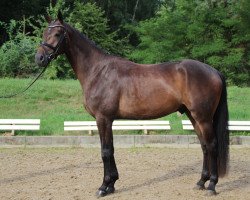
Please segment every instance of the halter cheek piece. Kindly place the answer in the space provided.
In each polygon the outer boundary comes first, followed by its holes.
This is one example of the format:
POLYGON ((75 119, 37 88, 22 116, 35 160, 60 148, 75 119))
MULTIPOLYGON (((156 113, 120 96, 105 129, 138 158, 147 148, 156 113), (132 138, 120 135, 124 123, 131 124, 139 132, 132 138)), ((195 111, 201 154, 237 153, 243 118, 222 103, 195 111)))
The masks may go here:
POLYGON ((53 50, 52 52, 47 55, 46 56, 49 62, 55 58, 57 53, 59 50, 63 42, 67 37, 67 33, 64 26, 60 25, 50 25, 52 26, 48 26, 48 28, 52 28, 59 27, 63 28, 64 32, 60 37, 58 42, 56 46, 55 47, 50 44, 49 44, 44 41, 39 45, 43 47, 44 46, 49 48, 53 50))

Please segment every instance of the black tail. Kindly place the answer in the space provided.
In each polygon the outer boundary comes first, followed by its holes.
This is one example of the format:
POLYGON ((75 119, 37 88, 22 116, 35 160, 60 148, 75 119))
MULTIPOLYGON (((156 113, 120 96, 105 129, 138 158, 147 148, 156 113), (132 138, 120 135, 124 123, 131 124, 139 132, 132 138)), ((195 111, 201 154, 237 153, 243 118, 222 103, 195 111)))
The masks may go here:
POLYGON ((214 128, 216 135, 218 143, 218 158, 217 156, 218 164, 218 173, 220 177, 222 177, 226 175, 228 170, 229 152, 229 139, 228 122, 229 116, 228 112, 227 95, 226 82, 224 76, 220 74, 221 79, 223 84, 221 96, 218 106, 215 113, 213 121, 214 123, 214 128))

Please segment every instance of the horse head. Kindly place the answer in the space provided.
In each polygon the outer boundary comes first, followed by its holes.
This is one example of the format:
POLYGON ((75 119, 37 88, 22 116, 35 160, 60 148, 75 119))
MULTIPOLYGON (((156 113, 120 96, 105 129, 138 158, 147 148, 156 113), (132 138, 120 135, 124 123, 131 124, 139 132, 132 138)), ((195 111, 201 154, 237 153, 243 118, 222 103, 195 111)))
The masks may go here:
POLYGON ((49 63, 59 55, 65 53, 66 44, 67 36, 66 28, 65 28, 63 20, 62 14, 59 10, 57 20, 52 21, 50 17, 46 17, 46 19, 49 25, 48 26, 44 31, 43 34, 43 41, 38 48, 37 52, 35 56, 35 61, 38 65, 42 67, 46 67, 49 63))

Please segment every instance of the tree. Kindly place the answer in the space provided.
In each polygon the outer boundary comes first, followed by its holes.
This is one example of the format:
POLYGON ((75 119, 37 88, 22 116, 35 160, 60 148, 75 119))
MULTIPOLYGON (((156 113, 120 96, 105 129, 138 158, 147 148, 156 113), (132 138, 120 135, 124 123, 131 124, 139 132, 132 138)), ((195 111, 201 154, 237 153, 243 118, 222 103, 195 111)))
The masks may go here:
POLYGON ((138 34, 140 39, 140 43, 135 51, 133 51, 131 55, 129 55, 130 58, 138 62, 147 63, 156 63, 163 62, 171 60, 177 60, 186 57, 186 49, 187 43, 185 35, 188 24, 187 21, 189 21, 189 17, 183 13, 178 11, 173 11, 164 5, 160 10, 155 18, 141 22, 138 27, 135 28, 135 30, 138 34))
MULTIPOLYGON (((9 23, 10 21, 11 20, 22 21, 24 17, 27 18, 41 14, 45 13, 45 9, 49 4, 49 0, 31 0, 33 1, 27 0, 21 0, 23 1, 17 0, 1 0, 0 3, 0 21, 2 22, 9 23)), ((2 45, 5 41, 9 40, 7 31, 2 27, 0 29, 0 45, 2 45)), ((31 32, 32 30, 27 24, 26 30, 27 32, 31 32)))
POLYGON ((184 58, 193 58, 209 64, 221 71, 227 76, 229 82, 236 84, 249 84, 249 44, 250 40, 249 35, 249 31, 242 31, 242 25, 241 18, 244 16, 246 20, 249 15, 240 14, 247 9, 240 6, 245 3, 245 0, 239 1, 234 0, 228 1, 204 1, 200 0, 194 1, 177 0, 169 4, 165 4, 158 13, 155 18, 141 22, 136 31, 140 39, 140 43, 137 49, 133 51, 129 57, 134 60, 140 62, 162 62, 170 60, 178 60, 184 58))
POLYGON ((85 35, 104 49, 111 53, 123 55, 122 41, 118 39, 117 40, 117 36, 116 32, 110 32, 108 25, 108 20, 104 16, 104 11, 99 7, 96 4, 88 3, 85 4, 78 1, 76 1, 74 5, 74 8, 69 17, 69 23, 81 32, 85 34, 85 35))
POLYGON ((28 24, 30 19, 25 19, 22 21, 11 20, 9 24, 1 22, 1 25, 7 30, 8 36, 11 40, 8 41, 3 44, 0 49, 0 58, 1 62, 0 69, 0 77, 26 77, 31 75, 37 72, 38 68, 34 62, 34 55, 35 51, 34 46, 38 45, 38 38, 27 35, 24 30, 27 22, 28 24))
MULTIPOLYGON (((62 10, 65 17, 65 21, 68 22, 86 35, 104 49, 111 53, 127 57, 141 63, 157 63, 172 60, 179 60, 185 58, 193 58, 209 64, 221 71, 227 76, 229 82, 233 84, 244 85, 250 85, 250 27, 249 23, 250 17, 250 4, 249 0, 197 0, 193 1, 179 0, 80 0, 76 1, 72 0, 35 0, 31 2, 27 0, 19 1, 14 0, 10 1, 2 0, 0 6, 0 44, 4 44, 0 47, 0 58, 2 61, 0 75, 21 76, 20 63, 25 66, 24 74, 31 73, 35 71, 29 71, 33 65, 32 65, 35 47, 41 40, 42 31, 48 25, 43 16, 46 11, 55 18, 58 10, 62 10), (25 46, 25 56, 22 51, 21 46, 25 46), (12 67, 15 72, 11 73, 12 67), (10 21, 13 17, 14 21, 10 21)), ((70 78, 74 76, 69 65, 64 56, 60 56, 58 59, 52 62, 45 75, 50 78, 70 78)))

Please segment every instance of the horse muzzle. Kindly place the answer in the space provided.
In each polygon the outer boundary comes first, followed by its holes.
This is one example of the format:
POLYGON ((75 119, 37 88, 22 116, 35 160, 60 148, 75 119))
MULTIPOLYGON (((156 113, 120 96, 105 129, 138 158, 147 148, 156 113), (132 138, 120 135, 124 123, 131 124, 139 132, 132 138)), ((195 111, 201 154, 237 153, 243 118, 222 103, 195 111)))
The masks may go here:
POLYGON ((36 53, 35 57, 35 61, 38 66, 41 67, 46 67, 49 63, 50 61, 49 56, 46 55, 41 53, 36 53))

